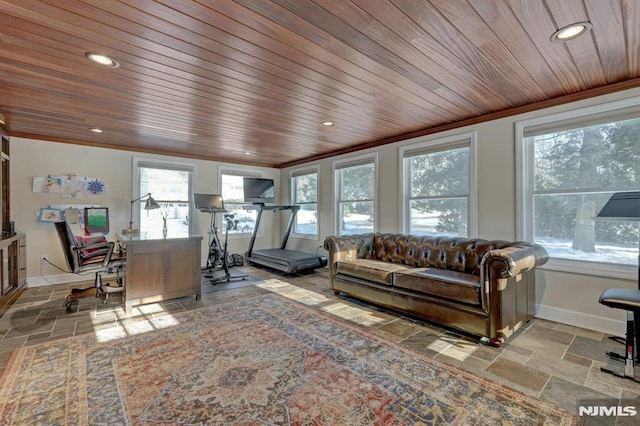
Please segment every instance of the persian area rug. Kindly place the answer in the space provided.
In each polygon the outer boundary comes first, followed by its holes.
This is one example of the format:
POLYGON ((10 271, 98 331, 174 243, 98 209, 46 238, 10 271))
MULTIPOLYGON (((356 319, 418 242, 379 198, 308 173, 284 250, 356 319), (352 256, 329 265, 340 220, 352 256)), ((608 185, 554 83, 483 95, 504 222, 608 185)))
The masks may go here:
POLYGON ((116 340, 98 342, 93 334, 16 349, 0 381, 0 424, 147 425, 168 424, 233 425, 411 425, 424 424, 495 425, 567 425, 580 423, 572 413, 451 366, 447 366, 278 295, 266 295, 158 318, 158 323, 172 319, 176 325, 116 340))

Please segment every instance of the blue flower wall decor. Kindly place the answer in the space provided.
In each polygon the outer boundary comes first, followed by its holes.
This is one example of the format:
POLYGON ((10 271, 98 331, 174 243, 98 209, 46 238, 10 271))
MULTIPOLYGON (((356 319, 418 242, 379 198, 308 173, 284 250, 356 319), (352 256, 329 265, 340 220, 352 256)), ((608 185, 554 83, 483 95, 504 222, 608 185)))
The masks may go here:
POLYGON ((106 192, 106 187, 105 183, 97 179, 93 180, 91 180, 86 183, 85 192, 89 194, 96 195, 104 195, 106 192))

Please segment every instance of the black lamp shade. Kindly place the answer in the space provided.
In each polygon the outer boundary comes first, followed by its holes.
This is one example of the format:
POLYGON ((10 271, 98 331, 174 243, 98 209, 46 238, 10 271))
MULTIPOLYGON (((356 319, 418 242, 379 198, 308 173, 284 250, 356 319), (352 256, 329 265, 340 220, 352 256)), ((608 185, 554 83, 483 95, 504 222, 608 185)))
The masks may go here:
POLYGON ((147 210, 151 210, 160 208, 160 206, 156 201, 154 198, 149 195, 145 203, 144 209, 147 210))

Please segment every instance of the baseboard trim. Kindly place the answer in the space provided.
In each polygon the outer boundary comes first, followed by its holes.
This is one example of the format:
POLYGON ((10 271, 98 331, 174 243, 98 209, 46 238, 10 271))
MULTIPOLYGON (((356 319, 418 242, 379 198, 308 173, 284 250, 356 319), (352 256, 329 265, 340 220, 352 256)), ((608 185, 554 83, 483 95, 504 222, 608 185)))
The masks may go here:
POLYGON ((60 274, 47 276, 31 277, 26 279, 29 287, 39 287, 51 285, 62 284, 75 282, 79 282, 94 281, 94 274, 81 275, 68 273, 60 274))
POLYGON ((617 336, 623 336, 626 330, 626 322, 609 318, 594 315, 555 307, 546 305, 536 304, 536 313, 535 317, 543 319, 583 328, 601 332, 617 336))

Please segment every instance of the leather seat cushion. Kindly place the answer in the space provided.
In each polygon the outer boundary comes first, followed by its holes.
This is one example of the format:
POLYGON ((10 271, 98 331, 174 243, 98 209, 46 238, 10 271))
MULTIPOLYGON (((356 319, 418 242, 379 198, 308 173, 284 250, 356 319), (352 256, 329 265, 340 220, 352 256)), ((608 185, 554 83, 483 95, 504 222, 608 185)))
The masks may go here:
POLYGON ((612 308, 622 309, 631 311, 640 310, 640 290, 627 288, 609 288, 600 296, 599 303, 612 308))
POLYGON ((414 268, 404 265, 372 260, 362 259, 355 259, 353 260, 345 260, 336 262, 336 275, 343 275, 362 279, 388 285, 392 285, 393 273, 400 271, 410 270, 414 268))
POLYGON ((418 268, 411 270, 395 271, 394 286, 420 293, 424 293, 457 301, 473 305, 478 305, 481 303, 480 296, 480 278, 476 275, 454 271, 431 268, 418 268))

